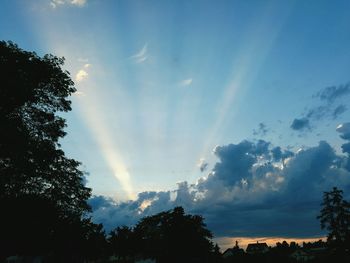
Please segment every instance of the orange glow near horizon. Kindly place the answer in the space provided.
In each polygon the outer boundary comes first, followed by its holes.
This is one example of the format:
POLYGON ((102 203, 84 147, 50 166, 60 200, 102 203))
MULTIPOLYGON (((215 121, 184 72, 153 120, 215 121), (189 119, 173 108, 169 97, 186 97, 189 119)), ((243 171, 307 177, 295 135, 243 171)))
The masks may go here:
POLYGON ((281 242, 285 241, 289 243, 294 241, 300 245, 304 242, 314 242, 320 240, 326 241, 327 238, 325 236, 321 236, 319 237, 301 238, 297 238, 275 237, 230 237, 214 238, 214 242, 218 243, 223 253, 226 249, 234 247, 237 240, 240 248, 242 248, 245 250, 248 244, 260 242, 261 243, 265 242, 269 246, 275 246, 277 242, 281 242))

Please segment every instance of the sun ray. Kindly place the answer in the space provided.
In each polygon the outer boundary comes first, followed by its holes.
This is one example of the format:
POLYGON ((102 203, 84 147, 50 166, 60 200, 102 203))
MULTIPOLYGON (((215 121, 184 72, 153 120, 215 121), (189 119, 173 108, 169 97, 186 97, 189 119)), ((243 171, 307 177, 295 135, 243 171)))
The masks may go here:
MULTIPOLYGON (((231 75, 222 95, 220 105, 217 111, 217 117, 206 136, 206 141, 199 154, 197 160, 211 152, 213 145, 220 140, 220 131, 224 125, 229 114, 232 119, 238 113, 234 103, 240 98, 244 97, 244 93, 249 89, 258 73, 281 30, 283 25, 292 9, 292 5, 286 6, 286 11, 283 17, 284 20, 280 21, 278 25, 271 26, 273 23, 273 18, 276 11, 271 3, 265 9, 261 16, 251 23, 256 26, 253 26, 251 31, 247 32, 245 42, 250 44, 241 48, 239 57, 233 58, 231 75)), ((194 163, 192 174, 196 174, 194 171, 198 169, 196 163, 194 163)))

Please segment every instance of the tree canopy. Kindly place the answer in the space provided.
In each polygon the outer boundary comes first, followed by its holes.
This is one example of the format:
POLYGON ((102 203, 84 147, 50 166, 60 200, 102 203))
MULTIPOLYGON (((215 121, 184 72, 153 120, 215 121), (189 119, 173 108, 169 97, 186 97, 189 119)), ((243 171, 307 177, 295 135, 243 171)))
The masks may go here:
POLYGON ((202 216, 185 214, 183 207, 177 207, 172 210, 163 212, 141 219, 139 223, 132 229, 126 227, 118 228, 111 232, 109 240, 112 246, 112 251, 119 256, 123 258, 127 258, 127 256, 137 256, 156 259, 157 262, 212 262, 215 256, 215 249, 211 240, 212 236, 211 232, 207 229, 202 216))
POLYGON ((36 53, 24 51, 11 42, 1 42, 0 43, 0 121, 1 125, 0 136, 0 197, 13 197, 28 194, 39 194, 55 201, 59 208, 71 213, 81 214, 89 209, 86 202, 91 190, 83 185, 83 173, 79 168, 80 162, 67 158, 60 147, 59 139, 65 136, 65 120, 57 114, 61 112, 71 111, 71 103, 67 98, 76 90, 68 72, 62 69, 64 59, 49 55, 39 57, 36 53))
POLYGON ((79 168, 80 162, 66 157, 58 141, 65 136, 66 121, 58 114, 71 110, 71 101, 67 98, 76 90, 68 72, 62 69, 65 60, 52 55, 39 56, 33 52, 24 51, 15 44, 11 42, 0 41, 0 121, 1 125, 0 134, 0 206, 3 212, 0 220, 1 240, 2 249, 2 253, 26 253, 23 248, 32 249, 31 253, 40 253, 55 240, 58 241, 63 233, 68 234, 67 229, 76 226, 66 238, 72 237, 75 232, 80 239, 89 234, 83 229, 95 229, 95 233, 101 232, 97 225, 93 225, 88 218, 84 217, 89 210, 87 200, 90 196, 91 190, 83 184, 84 174, 79 168), (41 240, 41 244, 32 242, 36 237, 41 240))

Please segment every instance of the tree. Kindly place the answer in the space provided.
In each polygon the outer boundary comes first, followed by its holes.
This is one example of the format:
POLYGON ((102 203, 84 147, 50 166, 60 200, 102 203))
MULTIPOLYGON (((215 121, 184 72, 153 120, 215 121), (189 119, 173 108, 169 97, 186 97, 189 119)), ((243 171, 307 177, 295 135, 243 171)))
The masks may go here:
POLYGON ((75 160, 67 158, 60 147, 59 139, 65 136, 64 127, 66 126, 65 120, 56 113, 71 111, 71 102, 66 98, 75 91, 74 84, 67 71, 61 70, 65 59, 46 54, 42 59, 36 53, 24 51, 11 42, 0 42, 0 121, 1 125, 0 140, 0 196, 19 196, 25 194, 40 194, 56 201, 59 206, 67 212, 81 214, 88 210, 87 199, 90 195, 91 190, 82 184, 83 172, 78 169, 80 163, 75 160))
POLYGON ((59 112, 67 112, 71 110, 71 102, 67 99, 76 90, 68 72, 63 70, 64 58, 60 58, 50 55, 39 57, 36 53, 24 51, 11 42, 0 41, 0 121, 1 125, 0 134, 0 208, 12 207, 12 210, 27 208, 29 214, 23 218, 14 218, 16 213, 2 213, 0 224, 1 231, 1 243, 8 242, 8 239, 20 234, 15 231, 17 226, 14 222, 21 223, 23 228, 30 227, 33 222, 32 218, 41 217, 47 220, 46 224, 48 228, 46 232, 53 236, 59 222, 80 222, 89 210, 87 200, 90 196, 91 190, 83 185, 84 174, 79 168, 80 163, 76 160, 67 158, 58 141, 65 136, 65 119, 60 116, 59 112), (6 229, 11 229, 10 237, 2 235, 6 229), (38 216, 31 214, 30 210, 37 211, 38 216), (45 215, 44 211, 50 212, 50 216, 45 215), (28 204, 28 197, 32 201, 28 204))
POLYGON ((110 234, 108 240, 110 246, 110 250, 111 254, 117 256, 121 259, 125 261, 130 257, 131 257, 135 254, 134 249, 135 251, 134 234, 132 230, 132 229, 126 226, 121 226, 123 227, 118 227, 110 232, 110 234))
POLYGON ((330 245, 339 248, 350 248, 350 203, 343 199, 343 191, 335 187, 329 192, 324 192, 323 198, 322 207, 320 214, 317 218, 319 219, 321 224, 321 228, 328 230, 328 234, 327 239, 330 245))
POLYGON ((155 258, 159 262, 209 262, 212 260, 214 249, 213 243, 211 242, 212 234, 206 227, 201 216, 195 215, 186 215, 182 207, 177 207, 172 210, 160 213, 153 216, 143 218, 135 227, 134 231, 138 253, 146 257, 155 258))

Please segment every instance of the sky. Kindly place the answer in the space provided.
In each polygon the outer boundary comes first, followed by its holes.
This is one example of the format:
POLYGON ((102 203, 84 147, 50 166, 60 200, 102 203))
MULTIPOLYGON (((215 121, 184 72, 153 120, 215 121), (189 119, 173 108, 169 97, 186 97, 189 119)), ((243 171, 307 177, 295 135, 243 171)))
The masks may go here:
POLYGON ((92 188, 93 197, 89 201, 93 209, 93 220, 104 223, 107 231, 119 225, 132 225, 142 217, 181 205, 189 212, 203 215, 209 227, 222 244, 237 237, 244 238, 316 238, 324 236, 316 217, 319 212, 323 192, 336 186, 344 190, 344 195, 350 198, 350 104, 350 32, 349 1, 298 0, 278 1, 238 1, 103 0, 2 0, 0 4, 0 40, 12 40, 25 50, 36 51, 40 56, 49 53, 66 58, 65 65, 75 83, 77 91, 71 98, 73 110, 62 115, 67 119, 67 136, 60 142, 66 155, 82 162, 82 169, 86 172, 87 186, 92 188))

